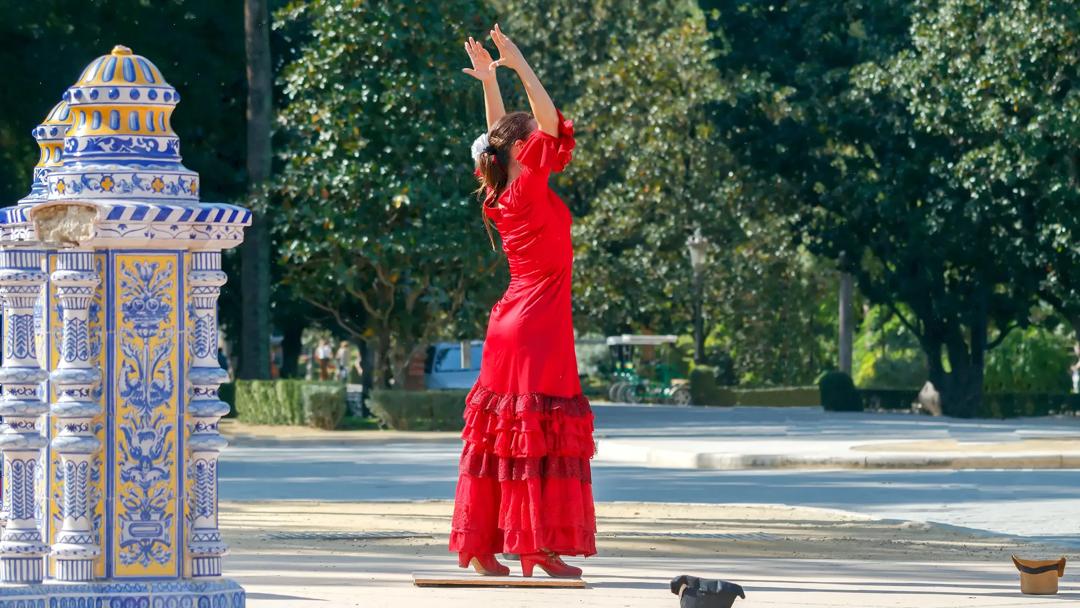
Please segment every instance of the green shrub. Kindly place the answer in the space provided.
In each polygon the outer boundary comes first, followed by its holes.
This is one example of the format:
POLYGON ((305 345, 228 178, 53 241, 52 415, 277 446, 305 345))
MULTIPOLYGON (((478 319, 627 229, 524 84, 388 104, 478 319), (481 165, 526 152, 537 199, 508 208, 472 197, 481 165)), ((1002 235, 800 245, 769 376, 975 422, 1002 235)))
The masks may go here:
POLYGON ((463 417, 467 392, 462 390, 415 391, 397 390, 376 390, 371 393, 368 404, 373 414, 387 427, 398 430, 433 431, 461 431, 464 423, 463 417))
POLYGON ((690 372, 689 382, 691 397, 691 403, 695 405, 722 406, 732 406, 736 404, 735 393, 729 389, 717 385, 716 378, 716 369, 709 366, 697 365, 690 372))
POLYGON ((875 306, 870 308, 855 342, 853 357, 854 362, 853 381, 859 388, 887 389, 921 387, 928 376, 925 355, 916 337, 905 327, 900 319, 885 307, 875 306))
POLYGON ((1057 394, 1069 391, 1071 387, 1069 367, 1075 360, 1071 352, 1072 338, 1040 327, 1013 330, 998 346, 987 353, 983 389, 989 393, 1057 394))
POLYGON ((303 392, 312 387, 318 387, 340 392, 344 400, 344 386, 333 382, 311 382, 289 379, 277 380, 240 380, 235 383, 235 395, 237 416, 241 421, 256 424, 283 425, 303 425, 308 423, 303 392))
POLYGON ((819 382, 821 406, 827 411, 863 411, 863 403, 850 376, 842 371, 832 371, 825 374, 819 382))
POLYGON ((300 387, 300 396, 303 406, 305 425, 332 431, 338 427, 345 415, 347 409, 346 398, 346 390, 344 385, 331 383, 308 383, 300 387))
POLYGON ((760 406, 783 407, 812 406, 819 404, 819 396, 817 387, 775 387, 750 389, 742 388, 727 389, 733 393, 736 405, 743 406, 760 406))

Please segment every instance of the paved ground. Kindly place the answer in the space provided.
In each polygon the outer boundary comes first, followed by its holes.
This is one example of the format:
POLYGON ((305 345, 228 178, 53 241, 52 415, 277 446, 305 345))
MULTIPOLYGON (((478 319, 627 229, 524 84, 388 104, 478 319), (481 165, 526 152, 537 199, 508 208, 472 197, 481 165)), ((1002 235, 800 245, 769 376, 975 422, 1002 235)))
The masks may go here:
POLYGON ((1054 550, 1016 539, 986 536, 946 527, 884 521, 828 510, 767 506, 720 506, 627 503, 598 505, 599 557, 574 561, 586 569, 589 590, 417 589, 410 584, 412 571, 460 572, 445 548, 451 503, 442 500, 417 503, 224 502, 221 525, 234 550, 226 565, 229 574, 247 588, 251 608, 291 608, 355 606, 538 606, 670 607, 678 604, 667 588, 670 578, 683 573, 729 579, 744 585, 748 599, 735 606, 956 607, 1055 605, 1080 600, 1080 587, 1069 573, 1062 582, 1062 594, 1053 598, 1024 597, 1018 593, 1017 575, 1007 556, 1017 550, 1031 556, 1054 556, 1054 550), (390 532, 412 532, 414 538, 386 539, 390 532))
POLYGON ((902 414, 826 413, 819 408, 697 408, 597 406, 599 459, 604 461, 671 468, 736 469, 763 468, 1049 468, 1080 468, 1080 419, 1073 417, 994 421, 968 421, 902 414))
MULTIPOLYGON (((1080 471, 1073 469, 940 470, 762 469, 728 470, 659 467, 634 459, 610 457, 604 442, 638 442, 640 452, 666 437, 677 437, 686 450, 707 442, 750 449, 773 441, 809 451, 840 442, 854 450, 871 450, 901 442, 916 450, 928 441, 947 451, 966 445, 1021 454, 1040 442, 1069 449, 1080 434, 1080 420, 1071 418, 1015 421, 958 421, 899 415, 867 414, 829 414, 810 408, 696 408, 601 406, 596 409, 600 453, 594 463, 594 489, 598 501, 655 501, 713 503, 770 503, 834 508, 887 518, 930 521, 1061 542, 1080 547, 1080 471)), ((221 497, 234 500, 306 498, 335 501, 452 499, 460 444, 455 434, 336 433, 282 428, 233 427, 226 431, 239 437, 223 455, 221 497)))
POLYGON ((589 590, 418 589, 410 584, 413 570, 457 571, 445 548, 460 442, 455 434, 367 432, 340 433, 226 424, 234 444, 225 453, 220 467, 223 530, 235 549, 225 568, 248 589, 251 608, 292 608, 354 606, 613 606, 636 608, 677 605, 666 581, 682 573, 736 580, 747 588, 746 606, 895 607, 1004 607, 1080 603, 1079 579, 1068 570, 1058 597, 1021 596, 1009 553, 1043 558, 1080 548, 1080 470, 1067 468, 1080 437, 1080 419, 1053 419, 998 422, 963 422, 898 415, 827 415, 815 409, 630 407, 598 405, 596 409, 599 452, 594 463, 594 490, 598 502, 600 556, 586 560, 589 590), (1000 460, 966 461, 983 469, 949 470, 973 453, 1000 460), (413 538, 386 539, 393 532, 410 532, 413 538))

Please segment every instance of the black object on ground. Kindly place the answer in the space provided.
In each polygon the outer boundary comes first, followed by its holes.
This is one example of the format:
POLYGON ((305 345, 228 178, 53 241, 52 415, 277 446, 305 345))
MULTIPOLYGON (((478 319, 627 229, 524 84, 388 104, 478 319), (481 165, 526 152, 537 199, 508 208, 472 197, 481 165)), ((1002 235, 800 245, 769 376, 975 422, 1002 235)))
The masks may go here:
POLYGON ((680 597, 680 608, 730 608, 737 597, 745 600, 745 593, 740 585, 726 581, 705 579, 686 575, 682 575, 671 580, 671 591, 680 597))

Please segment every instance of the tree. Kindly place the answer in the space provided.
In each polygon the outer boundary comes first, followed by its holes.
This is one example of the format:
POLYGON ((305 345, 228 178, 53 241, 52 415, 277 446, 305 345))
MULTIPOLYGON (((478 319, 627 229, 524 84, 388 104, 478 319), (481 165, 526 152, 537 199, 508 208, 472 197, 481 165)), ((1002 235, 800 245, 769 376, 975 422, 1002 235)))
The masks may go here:
POLYGON ((283 279, 303 300, 325 312, 350 336, 373 341, 377 386, 402 386, 409 359, 434 337, 475 337, 486 310, 506 281, 493 272, 500 262, 488 244, 475 198, 469 144, 483 128, 481 91, 460 70, 465 59, 459 41, 490 29, 491 17, 472 2, 414 3, 398 6, 316 0, 292 3, 280 12, 277 27, 295 42, 296 49, 279 76, 286 102, 278 114, 280 171, 273 187, 281 202, 272 228, 280 243, 283 279), (350 313, 360 305, 365 316, 350 313))
MULTIPOLYGON (((273 92, 267 0, 244 0, 244 22, 248 93, 247 98, 247 169, 250 197, 265 196, 265 184, 271 175, 271 125, 273 92)), ((270 377, 270 300, 271 284, 270 261, 270 238, 267 227, 266 214, 270 209, 269 205, 261 205, 253 215, 252 224, 247 230, 241 250, 241 275, 243 314, 241 321, 240 343, 241 347, 238 376, 247 379, 262 379, 270 377)))
POLYGON ((919 128, 949 140, 955 154, 930 168, 944 180, 964 190, 975 203, 1005 209, 1004 221, 994 227, 996 238, 1017 242, 1017 253, 1041 280, 1039 295, 1064 315, 1080 338, 1080 251, 1075 247, 1080 231, 1076 210, 1080 201, 1080 35, 1080 11, 1073 3, 1048 0, 1008 0, 1001 2, 947 0, 919 1, 912 27, 912 47, 899 53, 886 68, 895 75, 887 82, 892 93, 905 100, 919 128))
POLYGON ((503 29, 510 34, 529 57, 535 58, 533 67, 559 106, 568 107, 586 93, 591 78, 587 70, 607 63, 626 49, 676 26, 698 12, 694 0, 660 0, 644 3, 636 0, 489 0, 503 29))
POLYGON ((734 175, 731 155, 708 118, 730 95, 727 85, 715 71, 709 51, 708 33, 701 18, 686 20, 658 36, 645 36, 635 44, 612 50, 612 60, 587 70, 585 90, 569 114, 581 119, 577 126, 584 142, 561 184, 574 190, 590 211, 577 224, 577 309, 607 331, 647 328, 662 331, 687 326, 690 320, 692 275, 687 255, 687 239, 698 227, 714 246, 728 242, 737 228, 733 206, 742 184, 734 175))
MULTIPOLYGON (((771 81, 788 108, 782 112, 757 111, 755 116, 732 113, 730 132, 739 136, 735 148, 751 159, 756 170, 776 174, 795 191, 805 207, 797 232, 814 252, 834 260, 847 260, 839 269, 852 273, 869 302, 885 306, 916 336, 926 355, 930 378, 941 392, 946 414, 974 416, 981 397, 985 353, 1005 338, 1012 328, 1026 325, 1043 272, 1031 262, 1038 257, 1038 230, 1010 235, 1010 228, 1034 210, 986 197, 942 169, 962 161, 963 142, 947 133, 926 128, 896 75, 911 44, 923 3, 914 7, 905 2, 785 2, 774 8, 734 0, 718 3, 717 26, 731 53, 724 57, 724 69, 771 81), (783 49, 774 53, 756 53, 759 48, 783 49)), ((741 107, 775 106, 775 99, 760 97, 741 107)))

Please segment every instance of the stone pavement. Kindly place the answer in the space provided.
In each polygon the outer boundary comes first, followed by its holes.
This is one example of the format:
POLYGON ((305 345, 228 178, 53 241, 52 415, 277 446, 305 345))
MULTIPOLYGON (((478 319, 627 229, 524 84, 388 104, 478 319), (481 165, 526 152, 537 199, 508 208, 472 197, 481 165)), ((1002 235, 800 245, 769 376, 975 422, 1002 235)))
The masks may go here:
MULTIPOLYGON (((819 408, 803 407, 777 408, 755 407, 718 408, 594 404, 596 417, 597 462, 648 467, 725 470, 803 468, 992 469, 1080 469, 1080 417, 1061 417, 1006 420, 961 420, 899 414, 867 413, 827 413, 819 408)), ((273 446, 292 441, 322 445, 433 442, 457 443, 457 434, 381 431, 322 431, 316 429, 247 425, 231 420, 224 423, 221 430, 240 446, 273 446)))
POLYGON ((827 413, 819 408, 773 408, 751 407, 723 408, 655 408, 651 417, 664 422, 651 428, 633 424, 634 419, 649 418, 649 408, 610 405, 605 422, 598 425, 598 461, 670 468, 735 470, 739 469, 824 468, 971 469, 1080 469, 1080 418, 1060 417, 1006 420, 961 420, 893 413, 827 413))
POLYGON ((683 573, 731 580, 744 585, 748 598, 738 606, 942 607, 1068 605, 1068 600, 1080 601, 1080 584, 1068 569, 1058 596, 1043 598, 1020 595, 1017 575, 1007 556, 1014 551, 1031 556, 1059 555, 1053 546, 1030 544, 1016 538, 983 534, 951 527, 874 519, 839 511, 764 505, 690 505, 627 503, 598 504, 598 557, 572 561, 586 567, 587 590, 421 589, 411 585, 411 573, 418 570, 459 571, 445 548, 451 505, 448 501, 400 503, 320 503, 308 501, 223 502, 221 527, 234 550, 226 562, 226 573, 247 588, 250 608, 459 606, 494 605, 506 606, 675 607, 678 600, 666 589, 669 578, 683 573))

